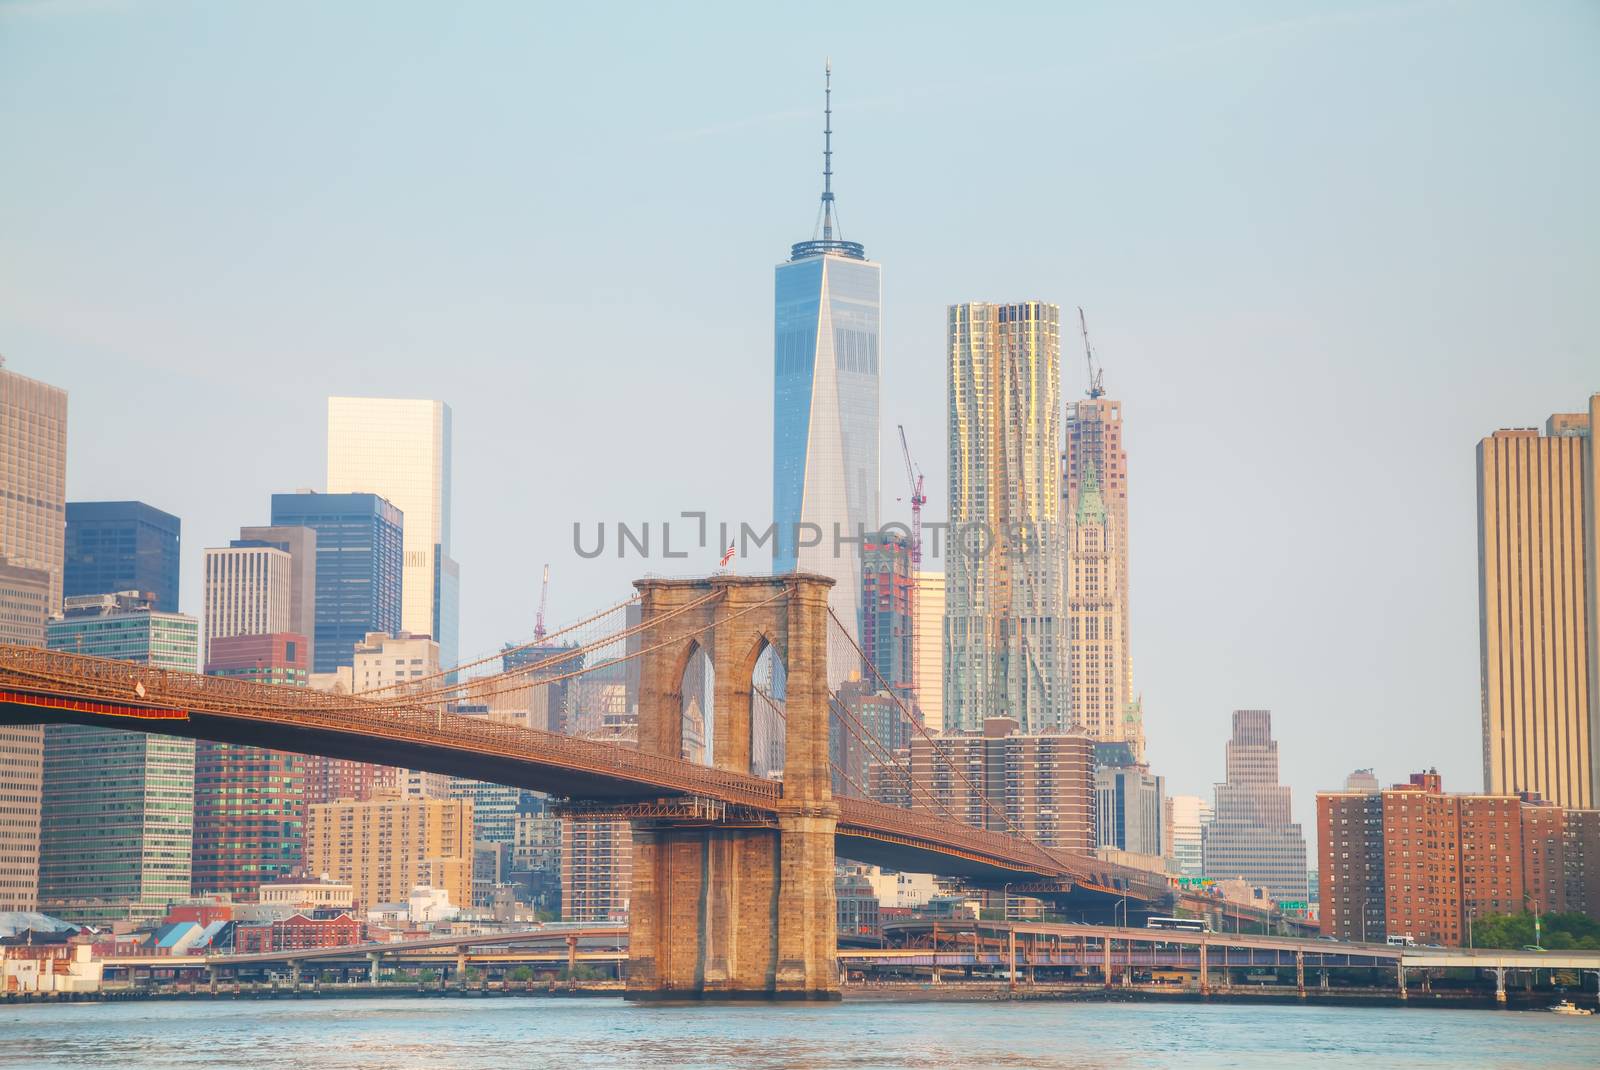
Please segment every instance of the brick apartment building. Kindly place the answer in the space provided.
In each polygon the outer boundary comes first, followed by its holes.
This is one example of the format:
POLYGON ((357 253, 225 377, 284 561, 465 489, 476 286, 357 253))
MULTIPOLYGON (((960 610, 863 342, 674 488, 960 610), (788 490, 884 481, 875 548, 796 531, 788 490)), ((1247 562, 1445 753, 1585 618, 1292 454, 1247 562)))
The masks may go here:
POLYGON ((1420 942, 1454 946, 1468 945, 1472 918, 1523 911, 1600 913, 1600 810, 1570 810, 1513 795, 1445 794, 1437 772, 1414 773, 1408 782, 1382 791, 1318 792, 1319 890, 1323 931, 1340 939, 1378 941, 1390 935, 1408 935, 1420 942))

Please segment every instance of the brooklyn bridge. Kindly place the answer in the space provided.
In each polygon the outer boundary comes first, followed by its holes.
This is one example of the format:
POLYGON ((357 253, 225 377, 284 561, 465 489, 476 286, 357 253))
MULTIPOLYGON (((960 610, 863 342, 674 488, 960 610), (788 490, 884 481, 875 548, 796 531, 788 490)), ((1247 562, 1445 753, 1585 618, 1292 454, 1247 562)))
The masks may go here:
POLYGON ((839 990, 834 885, 836 857, 1038 896, 1091 920, 1189 906, 1216 911, 1216 900, 1190 903, 1158 874, 1109 864, 1093 855, 1046 848, 985 797, 981 828, 914 779, 894 739, 925 730, 911 708, 898 699, 895 725, 869 727, 839 694, 847 679, 873 675, 872 665, 829 609, 827 577, 792 575, 639 580, 634 598, 545 638, 539 659, 512 666, 504 651, 404 685, 346 694, 250 683, 25 647, 0 647, 0 722, 89 724, 400 766, 533 789, 557 796, 573 815, 631 821, 634 830, 627 983, 631 998, 836 998, 839 990), (629 738, 590 738, 450 711, 469 689, 476 696, 544 686, 593 672, 600 663, 637 673, 637 723, 629 738), (871 801, 857 776, 835 759, 842 736, 912 803, 910 809, 871 801))

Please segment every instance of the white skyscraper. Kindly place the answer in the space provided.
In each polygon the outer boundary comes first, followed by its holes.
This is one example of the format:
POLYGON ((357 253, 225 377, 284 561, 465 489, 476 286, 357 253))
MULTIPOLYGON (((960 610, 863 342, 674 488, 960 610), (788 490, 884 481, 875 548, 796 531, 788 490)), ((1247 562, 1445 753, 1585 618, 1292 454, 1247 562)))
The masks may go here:
POLYGON ((290 631, 292 620, 292 559, 289 553, 272 546, 257 544, 205 549, 204 554, 204 630, 208 649, 211 640, 242 635, 262 635, 290 631))
POLYGON ((329 493, 376 493, 394 504, 403 514, 402 628, 409 633, 431 635, 439 644, 442 665, 452 666, 457 663, 459 567, 451 557, 451 407, 440 401, 378 398, 329 397, 327 489, 329 493))

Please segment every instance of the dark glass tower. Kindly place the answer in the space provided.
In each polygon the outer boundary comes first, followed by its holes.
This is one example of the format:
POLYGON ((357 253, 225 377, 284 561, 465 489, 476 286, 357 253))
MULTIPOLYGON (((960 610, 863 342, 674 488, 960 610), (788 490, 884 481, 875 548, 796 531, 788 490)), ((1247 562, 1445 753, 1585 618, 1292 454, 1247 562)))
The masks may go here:
POLYGON ((181 519, 139 501, 67 502, 64 580, 64 597, 135 591, 153 596, 152 608, 160 612, 179 613, 181 519))
POLYGON ((399 509, 378 495, 366 493, 324 494, 308 492, 272 495, 271 523, 275 526, 302 526, 316 530, 316 598, 313 672, 324 673, 353 664, 354 647, 370 632, 396 633, 401 627, 403 517, 399 509))

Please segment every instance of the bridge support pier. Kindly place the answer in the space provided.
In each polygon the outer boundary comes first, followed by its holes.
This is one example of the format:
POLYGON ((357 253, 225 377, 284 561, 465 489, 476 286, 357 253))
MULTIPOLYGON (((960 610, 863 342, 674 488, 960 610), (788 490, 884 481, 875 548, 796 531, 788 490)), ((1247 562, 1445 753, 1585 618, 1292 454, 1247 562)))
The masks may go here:
POLYGON ((1104 987, 1108 989, 1112 987, 1112 949, 1110 937, 1107 935, 1102 937, 1103 958, 1102 969, 1104 987))
POLYGON ((1397 964, 1397 980, 1399 999, 1404 1000, 1408 999, 1406 976, 1406 969, 1403 964, 1397 964))
POLYGON ((833 580, 801 573, 770 577, 717 576, 707 580, 639 580, 641 633, 638 747, 644 753, 680 758, 684 753, 684 674, 697 651, 709 656, 715 681, 711 764, 717 769, 745 775, 755 773, 751 726, 753 672, 768 649, 786 668, 782 790, 770 816, 654 816, 634 821, 633 884, 630 905, 630 964, 626 993, 633 1000, 736 999, 834 1000, 840 997, 834 881, 838 804, 833 800, 829 745, 828 594, 833 580))
POLYGON ((381 957, 379 953, 373 952, 369 952, 367 956, 369 964, 368 977, 369 983, 376 985, 379 980, 379 966, 381 957))
POLYGON ((1496 967, 1494 970, 1496 985, 1495 999, 1498 1004, 1505 1004, 1507 1001, 1507 996, 1505 984, 1505 976, 1506 970, 1502 967, 1496 967))
POLYGON ((1306 998, 1304 952, 1297 950, 1295 954, 1296 982, 1298 997, 1306 998))
POLYGON ((1202 942, 1199 945, 1199 988, 1202 995, 1209 995, 1210 987, 1208 961, 1208 948, 1206 943, 1202 942))

